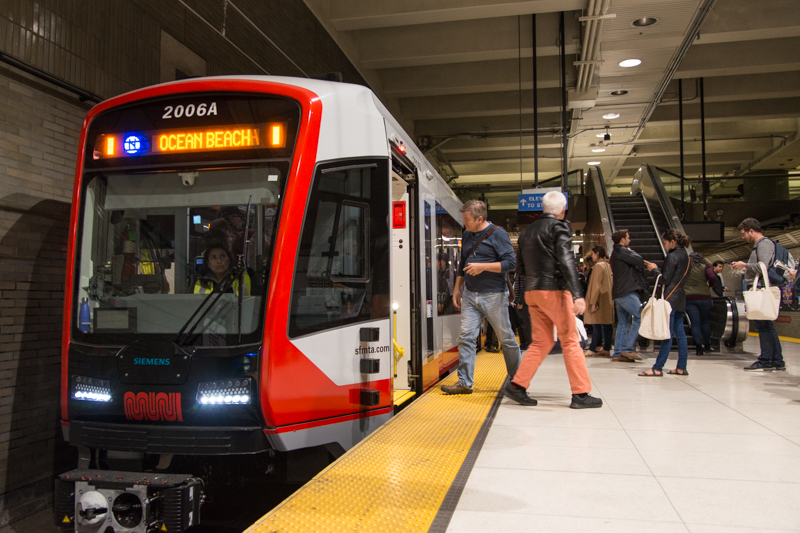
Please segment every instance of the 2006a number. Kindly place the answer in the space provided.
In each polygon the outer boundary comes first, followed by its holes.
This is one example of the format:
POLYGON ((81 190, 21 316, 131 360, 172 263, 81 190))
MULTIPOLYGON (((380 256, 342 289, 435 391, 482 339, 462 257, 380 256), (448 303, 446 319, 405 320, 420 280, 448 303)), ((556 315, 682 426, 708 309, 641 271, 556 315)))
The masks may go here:
POLYGON ((202 103, 196 106, 194 104, 171 106, 165 106, 162 119, 167 119, 197 116, 201 117, 206 116, 217 115, 217 106, 216 102, 209 103, 211 104, 202 103))

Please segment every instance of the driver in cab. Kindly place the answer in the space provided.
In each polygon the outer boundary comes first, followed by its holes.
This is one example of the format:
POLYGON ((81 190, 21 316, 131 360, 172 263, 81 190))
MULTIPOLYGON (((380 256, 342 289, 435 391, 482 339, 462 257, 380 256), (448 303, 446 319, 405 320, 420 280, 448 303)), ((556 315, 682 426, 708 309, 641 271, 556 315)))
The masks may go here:
MULTIPOLYGON (((207 294, 211 292, 221 292, 239 295, 240 279, 234 277, 234 273, 231 268, 231 255, 224 242, 220 241, 215 241, 208 244, 203 254, 204 275, 196 281, 193 293, 198 294, 207 294)), ((242 275, 241 279, 244 285, 242 296, 249 296, 251 292, 251 282, 250 277, 246 271, 242 275)))

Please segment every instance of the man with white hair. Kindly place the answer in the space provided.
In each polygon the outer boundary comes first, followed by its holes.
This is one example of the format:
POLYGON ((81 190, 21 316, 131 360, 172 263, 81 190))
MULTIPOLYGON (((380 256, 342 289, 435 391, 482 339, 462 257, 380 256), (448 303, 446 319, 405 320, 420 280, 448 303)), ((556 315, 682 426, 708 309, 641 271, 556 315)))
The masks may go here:
POLYGON ((538 401, 527 396, 526 390, 539 367, 554 345, 553 332, 554 325, 561 345, 572 393, 571 409, 602 407, 602 400, 589 395, 591 383, 576 326, 575 315, 583 314, 586 307, 574 259, 571 224, 565 219, 566 199, 562 192, 550 191, 543 198, 543 215, 522 231, 519 237, 519 263, 516 271, 525 276, 525 299, 531 316, 532 342, 525 353, 514 377, 503 389, 505 395, 523 405, 536 406, 538 401))
POLYGON ((519 364, 520 350, 512 329, 507 308, 509 304, 507 292, 507 273, 515 268, 516 259, 509 235, 505 230, 487 221, 487 209, 484 201, 470 200, 460 208, 465 229, 462 239, 462 255, 459 265, 453 296, 453 304, 461 310, 461 329, 459 339, 458 383, 440 387, 447 394, 472 394, 476 352, 476 341, 483 316, 491 324, 500 343, 509 376, 514 376, 519 364))

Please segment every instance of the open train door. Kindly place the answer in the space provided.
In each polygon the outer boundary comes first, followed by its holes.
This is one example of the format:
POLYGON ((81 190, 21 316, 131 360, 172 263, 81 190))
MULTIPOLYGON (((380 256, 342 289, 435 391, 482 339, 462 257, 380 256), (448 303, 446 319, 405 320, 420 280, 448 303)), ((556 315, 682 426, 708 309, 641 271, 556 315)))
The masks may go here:
POLYGON ((415 267, 412 263, 412 219, 409 207, 413 205, 410 200, 414 193, 414 175, 409 168, 393 158, 391 196, 392 194, 392 262, 391 266, 394 349, 394 382, 393 386, 395 407, 399 407, 412 398, 416 392, 420 390, 416 378, 418 373, 414 355, 416 351, 413 341, 417 333, 412 326, 417 323, 419 310, 414 304, 417 300, 414 294, 415 267))

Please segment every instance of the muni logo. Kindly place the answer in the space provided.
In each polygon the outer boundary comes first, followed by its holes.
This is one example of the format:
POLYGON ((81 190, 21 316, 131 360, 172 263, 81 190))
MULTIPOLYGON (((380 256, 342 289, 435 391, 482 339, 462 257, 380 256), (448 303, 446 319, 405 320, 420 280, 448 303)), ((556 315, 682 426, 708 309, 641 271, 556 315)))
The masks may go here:
POLYGON ((173 422, 178 421, 182 422, 181 399, 181 393, 166 393, 126 392, 124 396, 124 403, 125 415, 127 419, 132 420, 165 421, 173 422))

